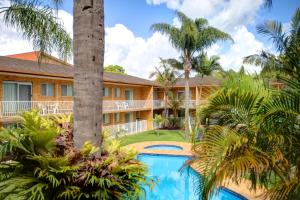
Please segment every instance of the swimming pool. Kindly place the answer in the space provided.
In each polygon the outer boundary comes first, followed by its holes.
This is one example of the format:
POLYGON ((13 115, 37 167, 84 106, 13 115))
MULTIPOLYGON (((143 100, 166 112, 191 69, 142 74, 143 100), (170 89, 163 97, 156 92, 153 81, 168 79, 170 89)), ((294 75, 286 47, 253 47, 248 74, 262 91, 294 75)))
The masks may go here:
MULTIPOLYGON (((138 155, 138 159, 148 165, 149 169, 149 174, 152 178, 156 178, 159 180, 155 187, 151 192, 149 188, 145 188, 146 192, 146 199, 149 200, 197 200, 199 199, 196 194, 195 189, 196 184, 199 184, 199 180, 201 176, 191 168, 187 168, 180 172, 178 171, 182 165, 188 158, 187 156, 177 156, 163 155, 143 154, 138 155)), ((244 200, 247 199, 230 191, 222 188, 211 200, 244 200)))
POLYGON ((183 149, 182 147, 175 145, 150 145, 152 146, 148 146, 143 149, 159 150, 175 150, 179 151, 183 149))

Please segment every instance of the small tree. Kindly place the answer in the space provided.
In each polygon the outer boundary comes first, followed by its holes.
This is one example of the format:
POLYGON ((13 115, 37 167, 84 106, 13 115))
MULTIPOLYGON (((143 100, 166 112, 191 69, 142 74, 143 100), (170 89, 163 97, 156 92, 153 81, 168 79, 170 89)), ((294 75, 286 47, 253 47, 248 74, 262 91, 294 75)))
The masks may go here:
POLYGON ((155 117, 153 119, 154 123, 156 123, 158 127, 156 129, 156 133, 159 137, 159 134, 160 136, 159 129, 162 125, 165 120, 164 119, 161 115, 155 114, 155 117))

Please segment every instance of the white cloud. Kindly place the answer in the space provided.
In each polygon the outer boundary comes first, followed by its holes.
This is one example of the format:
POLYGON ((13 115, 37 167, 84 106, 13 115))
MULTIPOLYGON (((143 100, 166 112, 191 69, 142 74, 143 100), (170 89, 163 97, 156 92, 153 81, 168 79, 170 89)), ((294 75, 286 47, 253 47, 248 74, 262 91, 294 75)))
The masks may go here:
POLYGON ((147 4, 154 5, 166 4, 168 8, 181 11, 187 15, 192 18, 205 18, 209 19, 210 23, 213 25, 223 29, 224 30, 229 30, 235 26, 248 24, 253 22, 257 12, 262 4, 263 4, 263 0, 202 0, 146 0, 147 4))
MULTIPOLYGON (((257 41, 252 33, 248 31, 246 27, 245 26, 241 26, 239 27, 235 27, 234 34, 233 32, 232 36, 235 42, 230 46, 228 51, 221 53, 222 49, 219 45, 215 45, 207 52, 211 55, 216 55, 214 54, 220 55, 220 62, 224 69, 232 69, 237 70, 241 67, 243 58, 249 55, 256 54, 260 50, 264 48, 264 46, 262 42, 257 41)), ((255 66, 249 65, 244 65, 245 69, 250 73, 256 72, 260 70, 260 68, 255 66)))
POLYGON ((126 71, 130 74, 135 75, 146 78, 148 78, 149 74, 159 62, 159 57, 166 58, 173 57, 177 57, 178 54, 170 45, 167 37, 164 36, 159 33, 154 33, 150 38, 144 39, 140 37, 136 37, 131 30, 121 24, 116 24, 114 27, 106 28, 106 42, 105 61, 105 65, 114 64, 118 64, 125 67, 126 71))

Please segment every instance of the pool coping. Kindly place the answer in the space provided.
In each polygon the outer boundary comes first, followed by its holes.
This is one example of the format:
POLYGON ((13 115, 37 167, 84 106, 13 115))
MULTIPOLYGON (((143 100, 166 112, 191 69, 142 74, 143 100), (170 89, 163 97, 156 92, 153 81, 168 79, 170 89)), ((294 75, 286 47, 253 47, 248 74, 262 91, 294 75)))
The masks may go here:
MULTIPOLYGON (((140 142, 127 145, 126 147, 133 148, 137 150, 140 154, 157 154, 179 156, 192 156, 192 152, 191 150, 192 144, 190 143, 185 142, 165 141, 148 141, 144 142, 140 142), (146 147, 152 145, 174 145, 179 146, 183 148, 183 150, 163 150, 143 149, 146 147)), ((267 199, 261 195, 264 193, 264 190, 259 188, 255 191, 250 189, 251 187, 251 182, 247 180, 244 179, 240 184, 236 184, 236 183, 232 181, 228 181, 226 185, 222 186, 223 187, 230 190, 235 193, 239 194, 246 198, 250 200, 265 200, 267 199)), ((201 174, 201 172, 200 171, 195 169, 195 167, 191 166, 194 170, 201 174)))

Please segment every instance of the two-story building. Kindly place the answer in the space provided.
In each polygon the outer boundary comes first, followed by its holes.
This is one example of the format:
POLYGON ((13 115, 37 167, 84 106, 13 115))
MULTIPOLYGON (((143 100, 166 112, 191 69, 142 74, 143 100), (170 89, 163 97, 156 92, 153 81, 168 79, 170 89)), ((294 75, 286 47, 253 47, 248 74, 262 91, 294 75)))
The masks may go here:
MULTIPOLYGON (((38 62, 39 52, 29 52, 27 53, 5 56, 0 56, 0 125, 6 126, 10 124, 18 122, 20 112, 34 109, 38 109, 41 115, 68 114, 72 113, 73 107, 73 66, 63 61, 49 55, 44 55, 40 63, 38 62)), ((103 123, 104 129, 109 130, 112 134, 117 133, 134 133, 153 129, 153 125, 152 121, 154 113, 161 113, 164 106, 163 95, 163 88, 152 81, 132 76, 105 72, 104 77, 103 100, 103 123)), ((182 103, 179 117, 183 117, 184 113, 184 106, 189 106, 190 110, 190 115, 193 116, 198 106, 204 102, 212 91, 220 86, 221 81, 212 77, 192 77, 189 82, 190 90, 190 100, 182 103)), ((171 90, 177 99, 184 99, 184 79, 179 79, 171 90)))

